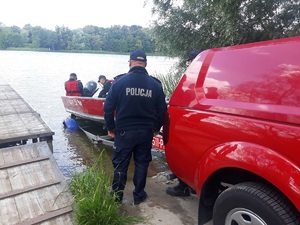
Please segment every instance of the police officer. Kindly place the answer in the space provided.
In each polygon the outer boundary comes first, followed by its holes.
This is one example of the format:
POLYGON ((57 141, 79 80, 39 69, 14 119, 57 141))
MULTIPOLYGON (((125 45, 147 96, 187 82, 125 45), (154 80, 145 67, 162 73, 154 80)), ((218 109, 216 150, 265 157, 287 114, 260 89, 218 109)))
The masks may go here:
POLYGON ((111 87, 109 91, 104 105, 105 119, 109 135, 115 139, 113 149, 113 154, 112 161, 114 168, 114 174, 112 184, 112 189, 117 197, 117 201, 122 202, 124 191, 127 179, 127 172, 132 154, 135 164, 133 181, 135 188, 133 192, 134 204, 139 204, 147 198, 147 194, 144 189, 146 185, 147 170, 152 157, 151 152, 153 135, 157 135, 163 123, 163 118, 167 109, 167 105, 165 99, 165 95, 161 86, 150 76, 145 68, 147 64, 147 59, 143 50, 135 50, 130 53, 129 65, 130 69, 128 73, 117 77, 111 87), (116 118, 114 121, 114 113, 116 109, 116 118))
POLYGON ((191 63, 194 59, 201 51, 200 49, 193 49, 189 54, 186 60, 186 61, 188 65, 191 64, 191 63))

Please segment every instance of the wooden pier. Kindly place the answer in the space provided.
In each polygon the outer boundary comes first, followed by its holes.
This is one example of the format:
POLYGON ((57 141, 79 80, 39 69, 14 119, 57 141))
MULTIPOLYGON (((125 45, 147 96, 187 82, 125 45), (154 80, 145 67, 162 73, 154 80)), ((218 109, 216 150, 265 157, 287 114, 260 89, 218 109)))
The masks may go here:
POLYGON ((73 224, 72 215, 72 196, 68 189, 67 183, 60 171, 52 154, 52 136, 54 134, 37 112, 34 111, 26 101, 22 99, 20 95, 0 79, 0 225, 31 225, 36 224, 59 225, 69 225, 73 224))
POLYGON ((46 142, 40 142, 29 144, 5 148, 0 149, 0 225, 24 225, 39 224, 46 221, 48 225, 57 225, 61 224, 65 225, 72 224, 71 207, 72 197, 67 188, 67 184, 58 167, 50 149, 46 142))
POLYGON ((51 150, 52 148, 52 137, 54 133, 42 119, 38 113, 32 109, 30 105, 8 84, 0 78, 0 147, 4 147, 16 144, 16 143, 23 144, 28 142, 26 141, 34 142, 43 141, 47 141, 51 150))

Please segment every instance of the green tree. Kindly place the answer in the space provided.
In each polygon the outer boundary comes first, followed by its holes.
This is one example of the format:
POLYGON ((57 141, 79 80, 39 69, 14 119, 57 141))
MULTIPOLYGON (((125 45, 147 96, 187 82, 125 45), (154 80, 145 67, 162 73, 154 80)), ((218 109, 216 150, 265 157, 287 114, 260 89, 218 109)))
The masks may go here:
POLYGON ((7 38, 8 43, 9 47, 17 48, 19 47, 23 47, 24 42, 23 39, 22 35, 18 33, 10 32, 12 33, 8 33, 7 38))
POLYGON ((75 30, 71 30, 66 27, 56 27, 54 31, 43 28, 39 26, 33 27, 29 24, 27 24, 21 29, 15 26, 11 27, 6 27, 4 24, 0 23, 0 48, 5 49, 11 47, 24 47, 38 49, 38 48, 49 49, 56 51, 67 50, 78 50, 82 51, 87 50, 97 51, 124 52, 129 52, 136 48, 142 48, 147 52, 155 52, 155 39, 153 39, 153 35, 149 29, 145 29, 140 26, 132 25, 134 26, 113 26, 109 28, 103 28, 90 25, 75 30))
POLYGON ((152 38, 149 31, 148 30, 140 26, 134 25, 130 26, 113 26, 109 28, 107 28, 104 36, 103 37, 103 50, 107 51, 122 52, 129 52, 133 50, 133 49, 142 48, 147 52, 154 52, 154 47, 152 38))
POLYGON ((99 27, 88 25, 90 26, 85 26, 82 30, 84 34, 84 39, 85 46, 87 50, 102 50, 102 39, 103 31, 99 27))
POLYGON ((88 48, 87 49, 85 39, 85 35, 82 30, 83 29, 77 29, 73 31, 73 35, 72 40, 69 46, 71 49, 78 50, 87 50, 88 48))
POLYGON ((39 26, 35 26, 37 27, 33 27, 31 31, 32 39, 32 47, 37 48, 43 48, 52 49, 55 44, 56 41, 55 40, 54 32, 43 28, 39 26))
POLYGON ((293 36, 300 34, 300 2, 295 0, 285 1, 287 0, 220 0, 184 0, 180 1, 172 0, 153 0, 153 12, 157 17, 154 26, 154 30, 157 37, 156 44, 163 43, 157 47, 165 50, 171 55, 185 58, 190 50, 196 48, 204 49, 223 46, 229 46, 239 44, 293 36))
POLYGON ((57 41, 55 46, 55 50, 70 50, 70 43, 72 43, 73 36, 73 32, 69 28, 62 26, 63 27, 56 26, 55 30, 57 39, 57 41))
POLYGON ((20 32, 21 32, 21 30, 20 28, 16 26, 10 27, 6 27, 2 25, 0 27, 0 49, 6 49, 10 47, 18 48, 19 47, 23 47, 24 41, 22 36, 20 32))
POLYGON ((0 49, 5 49, 9 47, 8 40, 7 42, 7 37, 8 33, 6 28, 4 27, 0 27, 0 49))
POLYGON ((24 42, 25 44, 30 46, 32 42, 32 31, 33 27, 29 24, 26 24, 21 31, 21 33, 23 37, 24 42))
POLYGON ((121 30, 121 26, 117 25, 116 25, 107 29, 103 40, 103 49, 106 51, 118 52, 118 51, 120 48, 120 40, 123 40, 121 39, 126 37, 125 36, 123 37, 121 30))

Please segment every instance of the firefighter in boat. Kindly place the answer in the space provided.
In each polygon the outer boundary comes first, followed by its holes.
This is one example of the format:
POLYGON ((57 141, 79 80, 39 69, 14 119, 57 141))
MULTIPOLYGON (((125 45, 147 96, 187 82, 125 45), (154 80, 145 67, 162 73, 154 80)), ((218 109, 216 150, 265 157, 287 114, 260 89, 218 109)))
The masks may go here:
POLYGON ((77 75, 75 73, 71 73, 70 76, 69 80, 65 82, 65 88, 67 97, 68 96, 82 96, 83 92, 83 85, 81 81, 79 80, 77 80, 77 75))
POLYGON ((100 98, 106 98, 108 92, 112 84, 112 82, 108 80, 107 80, 106 76, 102 75, 100 75, 98 79, 98 84, 99 82, 102 87, 102 90, 100 92, 98 96, 100 98))

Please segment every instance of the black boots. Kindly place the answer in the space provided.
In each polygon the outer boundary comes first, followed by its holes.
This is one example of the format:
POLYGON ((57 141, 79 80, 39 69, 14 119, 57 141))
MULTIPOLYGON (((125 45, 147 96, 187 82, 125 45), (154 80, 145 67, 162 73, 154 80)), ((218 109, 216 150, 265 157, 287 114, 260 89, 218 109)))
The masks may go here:
POLYGON ((141 203, 148 197, 146 191, 145 194, 146 195, 142 196, 144 197, 138 200, 134 200, 134 205, 139 205, 141 203))
POLYGON ((166 193, 172 196, 178 196, 185 197, 190 196, 190 190, 189 186, 179 179, 179 184, 175 186, 171 187, 169 187, 166 189, 166 193))

